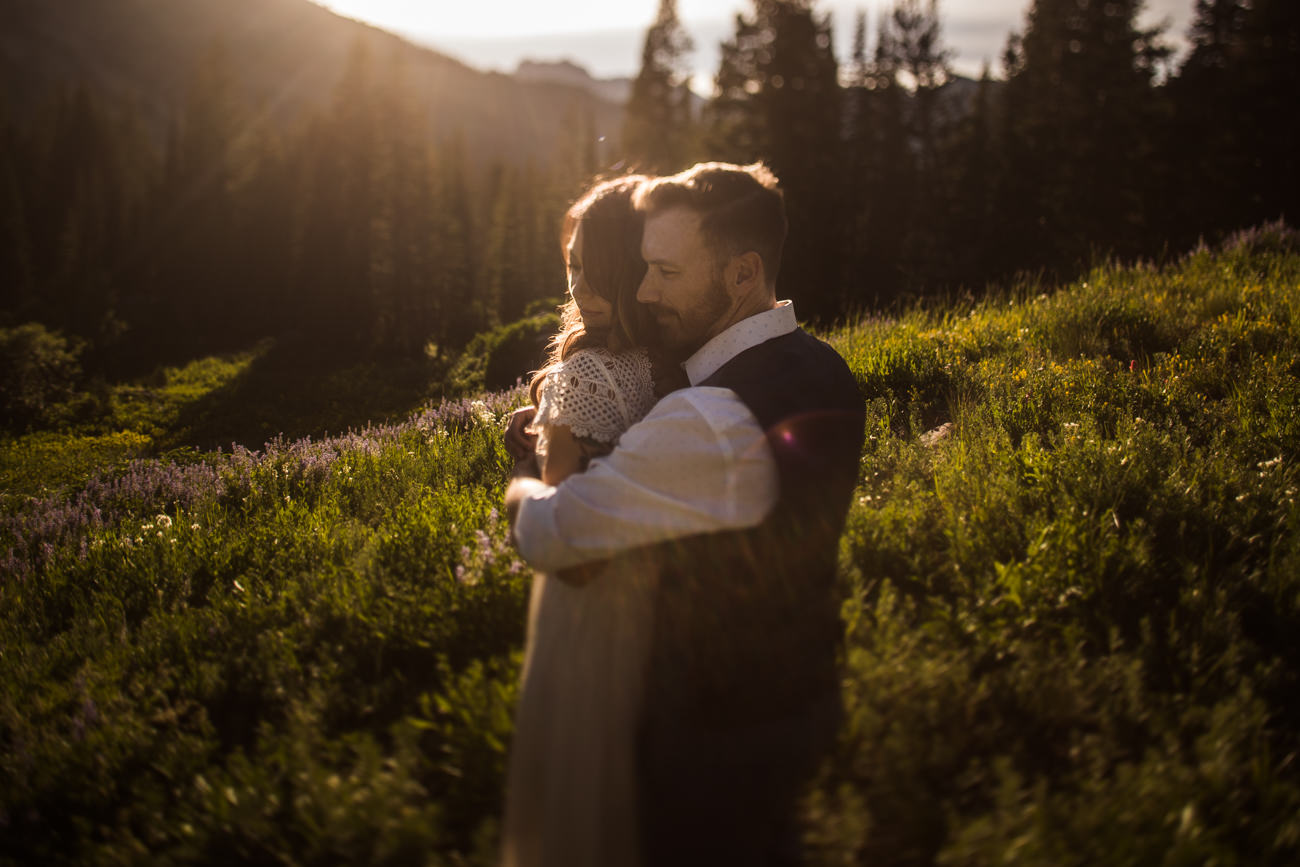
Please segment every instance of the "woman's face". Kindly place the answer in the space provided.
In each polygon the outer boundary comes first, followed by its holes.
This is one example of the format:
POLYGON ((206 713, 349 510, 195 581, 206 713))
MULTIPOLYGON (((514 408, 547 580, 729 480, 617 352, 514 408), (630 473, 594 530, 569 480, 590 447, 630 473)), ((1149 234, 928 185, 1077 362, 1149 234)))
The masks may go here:
POLYGON ((612 323, 612 304, 596 293, 587 281, 583 263, 583 248, 584 230, 583 223, 580 219, 570 239, 566 253, 567 263, 569 292, 580 312, 586 330, 591 331, 610 327, 612 323))

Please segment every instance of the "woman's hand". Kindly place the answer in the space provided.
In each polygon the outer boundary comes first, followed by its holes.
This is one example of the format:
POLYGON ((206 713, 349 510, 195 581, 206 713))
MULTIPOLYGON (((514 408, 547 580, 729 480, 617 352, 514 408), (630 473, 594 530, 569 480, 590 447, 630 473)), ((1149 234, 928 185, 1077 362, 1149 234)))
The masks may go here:
POLYGON ((516 410, 511 416, 504 433, 505 444, 507 451, 516 461, 535 460, 535 452, 537 440, 537 435, 526 431, 536 414, 536 407, 528 406, 516 410))

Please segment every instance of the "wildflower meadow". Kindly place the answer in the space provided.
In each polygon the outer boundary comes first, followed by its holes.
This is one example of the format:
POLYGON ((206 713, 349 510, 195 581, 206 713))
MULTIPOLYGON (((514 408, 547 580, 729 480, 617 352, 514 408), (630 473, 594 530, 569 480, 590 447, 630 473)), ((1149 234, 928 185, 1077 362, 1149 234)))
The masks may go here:
MULTIPOLYGON (((864 318, 824 333, 855 371, 868 402, 867 439, 841 552, 846 713, 837 748, 803 803, 811 862, 824 865, 1285 865, 1300 857, 1300 237, 1272 225, 1165 266, 1101 266, 1069 286, 1023 284, 979 299, 927 304, 890 318, 864 318)), ((515 555, 499 508, 509 468, 500 429, 525 396, 519 388, 417 407, 404 418, 337 435, 205 450, 170 441, 167 424, 83 433, 53 430, 9 436, 0 449, 0 864, 493 864, 531 574, 515 555)))

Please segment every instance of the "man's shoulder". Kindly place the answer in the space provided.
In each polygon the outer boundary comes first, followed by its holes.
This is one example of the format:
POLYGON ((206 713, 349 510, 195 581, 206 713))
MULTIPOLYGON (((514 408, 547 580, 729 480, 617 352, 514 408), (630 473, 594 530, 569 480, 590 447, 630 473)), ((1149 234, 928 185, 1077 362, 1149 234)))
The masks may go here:
POLYGON ((812 377, 819 377, 830 371, 849 373, 848 365, 840 354, 828 343, 799 327, 738 354, 707 380, 705 384, 729 387, 748 378, 762 377, 770 381, 776 378, 797 380, 812 377))
POLYGON ((734 390, 764 427, 770 427, 793 414, 833 411, 860 412, 864 405, 861 389, 846 362, 832 346, 800 328, 752 348, 734 358, 704 384, 734 390))

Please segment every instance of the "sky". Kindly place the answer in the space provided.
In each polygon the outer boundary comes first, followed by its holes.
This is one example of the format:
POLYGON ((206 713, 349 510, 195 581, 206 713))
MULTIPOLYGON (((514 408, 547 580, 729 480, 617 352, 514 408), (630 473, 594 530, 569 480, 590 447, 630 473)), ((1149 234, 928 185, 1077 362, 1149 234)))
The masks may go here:
MULTIPOLYGON (((636 75, 644 33, 655 17, 660 0, 315 0, 343 15, 362 20, 431 46, 480 69, 513 72, 521 60, 573 60, 599 78, 636 75)), ((987 60, 997 74, 999 59, 1009 31, 1022 29, 1029 0, 939 0, 945 42, 954 52, 952 64, 957 72, 976 77, 987 60)), ((733 33, 734 14, 752 9, 749 0, 678 0, 678 16, 696 43, 691 62, 696 71, 695 90, 705 94, 718 61, 718 44, 733 33)), ((892 5, 892 0, 821 0, 816 7, 832 14, 837 53, 843 60, 849 53, 856 11, 866 9, 872 30, 877 12, 892 5)), ((1194 0, 1148 0, 1140 22, 1145 25, 1167 20, 1166 39, 1181 50, 1194 0)))

